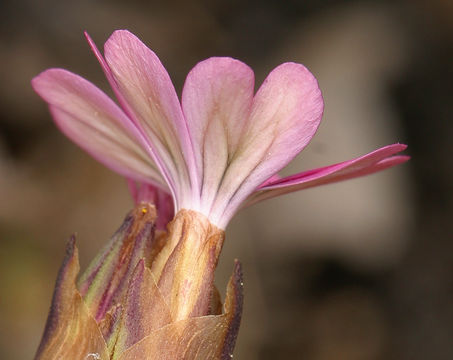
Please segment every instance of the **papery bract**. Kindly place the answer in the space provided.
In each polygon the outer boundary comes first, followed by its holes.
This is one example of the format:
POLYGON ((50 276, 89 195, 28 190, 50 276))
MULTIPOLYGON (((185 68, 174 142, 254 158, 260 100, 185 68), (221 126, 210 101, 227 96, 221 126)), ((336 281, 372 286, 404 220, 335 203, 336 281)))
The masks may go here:
POLYGON ((242 274, 239 262, 235 262, 233 273, 230 279, 223 309, 219 298, 212 295, 217 292, 213 283, 218 254, 223 240, 224 232, 210 224, 203 215, 190 211, 180 212, 170 225, 168 234, 155 232, 156 211, 153 205, 141 203, 126 217, 122 225, 80 278, 76 282, 79 269, 78 255, 74 237, 68 243, 66 256, 58 276, 47 324, 35 360, 81 359, 116 360, 154 360, 222 360, 231 358, 240 323, 242 308, 242 274), (197 267, 185 261, 197 261, 197 267), (196 256, 186 257, 187 250, 196 256), (206 246, 204 239, 208 239, 210 246, 206 246))

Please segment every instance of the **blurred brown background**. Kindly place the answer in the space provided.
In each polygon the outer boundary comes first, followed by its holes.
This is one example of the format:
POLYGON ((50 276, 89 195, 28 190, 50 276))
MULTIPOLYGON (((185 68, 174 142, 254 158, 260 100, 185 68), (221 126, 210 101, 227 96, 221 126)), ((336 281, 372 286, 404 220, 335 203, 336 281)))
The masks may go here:
POLYGON ((235 256, 244 262, 246 302, 235 358, 247 360, 260 359, 352 360, 359 359, 453 359, 453 216, 452 105, 453 71, 452 54, 453 8, 451 0, 348 1, 344 0, 272 1, 101 1, 5 0, 0 6, 0 360, 31 360, 40 339, 49 306, 55 277, 69 234, 77 232, 83 267, 119 225, 132 204, 123 179, 102 167, 65 139, 55 128, 45 106, 30 88, 30 78, 49 67, 63 67, 86 77, 107 91, 106 82, 81 33, 86 29, 100 47, 114 29, 129 28, 160 56, 180 92, 186 73, 201 59, 216 55, 237 57, 255 69, 258 85, 277 64, 290 60, 306 64, 319 80, 327 107, 321 128, 309 147, 289 166, 288 173, 349 159, 393 142, 409 143, 410 163, 378 175, 311 190, 272 200, 241 212, 231 223, 217 279, 222 293, 235 256))

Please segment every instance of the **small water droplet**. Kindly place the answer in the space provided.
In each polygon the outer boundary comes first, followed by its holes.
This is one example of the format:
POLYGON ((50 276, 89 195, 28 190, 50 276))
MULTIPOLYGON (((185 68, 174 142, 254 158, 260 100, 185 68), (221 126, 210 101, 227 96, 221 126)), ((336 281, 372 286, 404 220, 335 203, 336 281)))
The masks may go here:
POLYGON ((101 358, 100 354, 96 353, 89 353, 86 357, 85 359, 89 359, 100 360, 101 358))

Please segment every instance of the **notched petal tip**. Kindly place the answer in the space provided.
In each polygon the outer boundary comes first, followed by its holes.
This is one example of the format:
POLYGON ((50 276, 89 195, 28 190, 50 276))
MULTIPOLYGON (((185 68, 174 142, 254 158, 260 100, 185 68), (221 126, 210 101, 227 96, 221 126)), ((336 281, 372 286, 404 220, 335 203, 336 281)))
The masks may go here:
POLYGON ((127 29, 117 29, 113 31, 109 38, 109 39, 113 37, 120 37, 122 36, 127 37, 131 37, 140 41, 138 37, 127 29))
POLYGON ((401 152, 407 149, 408 145, 400 143, 397 143, 389 146, 394 146, 396 152, 401 152))
POLYGON ((264 85, 270 82, 274 83, 274 93, 279 87, 282 91, 287 92, 294 91, 294 93, 288 95, 298 97, 302 100, 298 105, 301 112, 305 113, 306 120, 311 120, 316 127, 313 132, 313 135, 319 125, 324 109, 324 102, 321 90, 317 78, 312 74, 308 68, 301 64, 292 62, 287 62, 278 66, 270 72, 268 76, 263 83, 264 85))
POLYGON ((46 102, 50 102, 52 94, 54 94, 55 88, 53 90, 54 82, 67 79, 68 74, 72 74, 70 72, 64 69, 60 68, 50 68, 43 71, 34 77, 33 77, 31 81, 31 85, 34 91, 46 102))
POLYGON ((209 78, 216 75, 221 77, 230 75, 236 77, 241 77, 241 75, 249 76, 254 74, 252 69, 245 63, 237 59, 230 57, 211 57, 201 61, 196 64, 187 75, 186 81, 194 77, 198 77, 197 81, 204 81, 208 83, 217 80, 214 78, 209 78))

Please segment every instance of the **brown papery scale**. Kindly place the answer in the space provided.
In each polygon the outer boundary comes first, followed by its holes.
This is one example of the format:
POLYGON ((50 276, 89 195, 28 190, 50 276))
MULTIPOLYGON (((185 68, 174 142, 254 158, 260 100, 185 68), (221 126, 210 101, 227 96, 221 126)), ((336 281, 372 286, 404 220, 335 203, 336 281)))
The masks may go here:
POLYGON ((167 233, 155 231, 156 209, 152 204, 141 203, 127 215, 122 225, 77 281, 79 269, 78 254, 74 236, 68 243, 66 256, 58 275, 51 308, 42 340, 35 359, 40 360, 78 359, 83 360, 183 359, 190 360, 231 359, 241 319, 243 297, 242 290, 242 275, 240 263, 235 261, 233 273, 230 279, 223 309, 214 282, 214 273, 224 238, 224 231, 217 228, 202 214, 189 210, 180 210, 169 225, 167 233))

